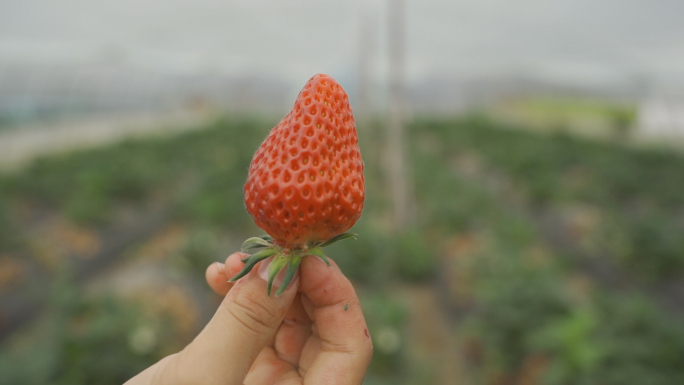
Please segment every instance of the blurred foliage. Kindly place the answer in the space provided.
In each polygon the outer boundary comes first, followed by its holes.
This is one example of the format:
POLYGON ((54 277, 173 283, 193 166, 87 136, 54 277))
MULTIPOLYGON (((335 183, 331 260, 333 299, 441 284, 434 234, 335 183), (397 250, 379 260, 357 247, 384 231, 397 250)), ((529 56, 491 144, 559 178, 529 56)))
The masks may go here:
MULTIPOLYGON (((684 156, 677 153, 653 149, 631 149, 618 145, 591 141, 562 134, 542 135, 493 123, 481 117, 474 117, 458 121, 430 121, 418 122, 411 127, 414 135, 429 143, 429 150, 438 154, 417 167, 434 170, 445 159, 449 161, 465 153, 476 153, 484 163, 482 173, 502 173, 512 180, 513 186, 523 192, 526 202, 532 209, 574 203, 588 204, 600 208, 611 233, 595 239, 601 246, 616 253, 615 258, 619 261, 629 261, 635 275, 655 279, 680 272, 684 258, 680 234, 684 233, 684 222, 672 214, 684 211, 684 156), (628 246, 616 249, 612 243, 617 238, 625 238, 628 246)), ((438 221, 444 216, 444 222, 452 223, 451 230, 463 229, 463 219, 479 217, 493 209, 483 196, 466 194, 465 200, 444 194, 441 198, 433 197, 427 204, 428 216, 438 221), (462 211, 457 218, 449 217, 455 210, 462 211)), ((418 185, 432 186, 427 192, 434 195, 445 191, 480 189, 485 180, 473 186, 471 181, 454 181, 449 178, 431 178, 432 173, 417 173, 418 185)))
POLYGON ((620 204, 629 203, 641 198, 656 202, 664 208, 677 208, 684 204, 684 195, 679 193, 684 181, 684 157, 678 154, 654 149, 636 150, 612 144, 592 141, 563 134, 543 135, 493 123, 481 117, 477 116, 459 121, 422 121, 412 125, 412 130, 434 138, 432 143, 445 159, 449 159, 463 151, 476 152, 493 166, 505 172, 524 187, 533 203, 554 202, 577 200, 615 207, 620 204), (570 180, 569 173, 577 174, 578 181, 570 180))
POLYGON ((12 227, 10 223, 9 209, 7 203, 3 201, 0 201, 0 245, 6 245, 10 243, 12 227))
POLYGON ((636 108, 630 105, 626 105, 589 99, 555 98, 543 97, 545 98, 532 98, 519 100, 514 102, 518 108, 541 115, 564 117, 567 119, 579 116, 591 115, 596 116, 614 116, 618 115, 623 116, 627 122, 633 122, 636 117, 636 108))
POLYGON ((385 376, 390 376, 402 371, 402 367, 407 364, 402 337, 404 335, 405 321, 407 317, 407 308, 387 293, 379 292, 365 294, 360 292, 360 298, 364 311, 370 334, 373 338, 375 349, 373 365, 373 370, 385 376))
POLYGON ((396 262, 398 278, 409 282, 426 281, 434 278, 438 265, 435 251, 429 245, 425 237, 417 230, 403 232, 398 238, 397 241, 393 243, 395 252, 394 259, 396 262))
POLYGON ((112 211, 119 204, 139 204, 147 199, 156 198, 174 202, 178 200, 178 214, 185 217, 223 225, 245 224, 242 207, 234 202, 241 202, 244 173, 248 166, 254 151, 266 133, 268 125, 255 119, 227 120, 219 119, 204 130, 184 134, 138 140, 129 140, 108 147, 78 151, 58 156, 38 159, 26 169, 0 180, 0 192, 30 200, 33 204, 57 209, 73 221, 86 225, 99 225, 112 219, 112 211), (183 192, 182 198, 175 195, 177 191, 183 192))
POLYGON ((504 115, 499 118, 521 122, 526 125, 535 127, 538 131, 547 131, 565 132, 570 131, 592 137, 600 137, 622 141, 628 138, 637 121, 637 106, 632 103, 616 102, 587 98, 553 97, 548 96, 544 97, 519 98, 510 100, 494 108, 494 115, 504 115))
POLYGON ((682 221, 662 211, 654 211, 635 214, 614 213, 601 229, 602 244, 615 255, 619 258, 621 262, 644 278, 653 281, 678 277, 684 267, 684 236, 682 236, 682 221))
POLYGON ((533 252, 535 244, 545 242, 534 225, 538 209, 579 202, 598 207, 604 220, 592 238, 637 277, 655 279, 680 279, 684 251, 682 222, 668 214, 684 208, 684 199, 680 192, 684 182, 684 158, 677 154, 652 150, 631 150, 615 145, 587 141, 564 135, 540 135, 494 124, 478 116, 462 121, 418 122, 411 127, 415 142, 414 166, 431 172, 416 172, 420 209, 425 225, 439 234, 468 231, 483 234, 488 241, 474 258, 461 266, 473 287, 477 309, 468 315, 469 330, 481 352, 476 359, 479 382, 486 383, 605 384, 680 383, 684 374, 682 324, 652 304, 650 300, 631 293, 620 293, 595 287, 580 289, 572 279, 576 266, 552 255, 562 256, 565 250, 559 249, 548 255, 533 252), (458 169, 459 157, 470 157, 467 170, 458 169), (581 181, 568 181, 568 173, 580 174, 581 181), (513 191, 507 191, 506 180, 512 181, 513 191), (509 208, 507 199, 516 203, 509 208), (515 195, 522 191, 522 200, 515 195))
POLYGON ((190 231, 181 250, 173 255, 172 263, 177 269, 185 274, 192 274, 198 276, 203 276, 208 266, 215 261, 217 256, 220 255, 218 241, 216 233, 210 229, 201 227, 190 231))
POLYGON ((378 288, 385 286, 394 275, 394 269, 391 250, 389 244, 389 234, 367 226, 363 218, 352 230, 363 235, 356 240, 346 240, 333 245, 326 249, 326 254, 334 258, 336 262, 349 278, 354 281, 378 288))
POLYGON ((597 318, 605 322, 597 322, 592 336, 604 349, 601 359, 601 365, 596 367, 591 372, 593 383, 618 384, 674 384, 684 382, 684 373, 681 366, 684 361, 684 331, 680 320, 667 316, 655 307, 653 303, 638 295, 610 295, 599 298, 597 302, 597 318))
POLYGON ((521 366, 529 351, 530 338, 556 320, 567 317, 572 307, 557 280, 557 273, 546 270, 531 269, 520 263, 519 256, 511 255, 496 255, 495 261, 481 259, 479 269, 473 272, 482 279, 478 284, 482 286, 478 291, 479 299, 483 306, 475 316, 478 333, 483 339, 484 344, 490 349, 489 354, 506 369, 516 368, 521 366))
POLYGON ((606 294, 593 296, 579 303, 569 296, 562 280, 567 274, 550 268, 531 269, 514 257, 506 256, 505 261, 497 260, 499 265, 482 275, 480 303, 482 307, 470 320, 473 333, 484 347, 487 364, 485 371, 511 373, 519 378, 524 377, 527 364, 536 357, 541 357, 544 374, 540 383, 549 384, 668 384, 681 383, 684 378, 682 367, 684 352, 684 330, 680 322, 667 316, 646 299, 634 294, 606 294))
POLYGON ((170 352, 164 350, 165 341, 173 338, 173 318, 149 314, 144 311, 143 304, 110 297, 92 297, 84 295, 73 283, 73 277, 66 272, 62 272, 49 292, 49 308, 45 309, 48 315, 40 321, 32 337, 41 342, 37 344, 28 344, 24 341, 15 342, 16 347, 10 351, 0 353, 0 384, 120 384, 128 380, 132 373, 140 372, 170 352))
MULTIPOLYGON (((407 130, 417 209, 416 225, 402 234, 393 234, 382 166, 384 135, 381 122, 372 122, 358 130, 366 167, 367 197, 363 215, 353 230, 361 236, 332 246, 327 252, 358 287, 376 352, 367 383, 372 384, 432 383, 433 377, 407 358, 407 321, 411 305, 388 287, 430 286, 441 293, 445 307, 462 315, 453 332, 460 335, 465 324, 473 347, 471 373, 477 383, 592 384, 684 384, 684 328, 677 315, 668 314, 640 293, 615 291, 581 272, 582 266, 566 256, 570 252, 546 240, 538 212, 559 212, 561 208, 582 205, 596 211, 596 223, 588 228, 588 242, 573 240, 578 251, 612 261, 629 272, 628 280, 660 283, 681 279, 684 266, 683 221, 684 156, 654 149, 631 149, 619 144, 585 140, 561 133, 544 135, 506 126, 475 116, 463 119, 417 120, 407 130), (458 297, 448 290, 456 286, 458 297)), ((202 280, 207 264, 222 257, 222 235, 234 237, 261 234, 244 210, 242 187, 250 159, 273 122, 227 116, 193 132, 136 140, 37 160, 26 169, 0 176, 0 252, 33 252, 19 241, 41 218, 63 217, 80 226, 103 230, 115 224, 123 211, 143 215, 151 208, 161 208, 185 228, 179 248, 163 257, 176 273, 202 280)), ((55 281, 41 334, 0 354, 0 383, 121 383, 181 343, 172 333, 170 320, 155 318, 134 302, 119 298, 85 295, 65 278, 55 281), (106 349, 107 355, 88 354, 106 349)), ((614 118, 621 124, 630 117, 614 118)))

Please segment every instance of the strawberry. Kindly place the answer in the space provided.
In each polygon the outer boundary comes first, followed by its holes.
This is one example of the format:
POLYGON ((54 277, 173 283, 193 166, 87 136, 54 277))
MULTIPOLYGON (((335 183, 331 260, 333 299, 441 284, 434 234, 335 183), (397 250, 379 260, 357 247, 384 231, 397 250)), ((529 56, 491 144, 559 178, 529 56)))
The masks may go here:
POLYGON ((269 236, 250 238, 243 245, 243 250, 262 248, 258 252, 245 259, 246 266, 232 281, 246 275, 260 260, 274 256, 269 272, 268 290, 270 295, 272 281, 281 269, 287 268, 284 281, 277 294, 285 289, 294 275, 303 257, 307 255, 317 255, 327 262, 321 248, 341 239, 355 236, 344 232, 352 227, 362 214, 365 193, 363 167, 354 119, 347 95, 340 85, 330 76, 319 74, 309 80, 299 94, 289 114, 272 130, 256 152, 251 162, 244 191, 246 208, 258 226, 267 232, 269 236))

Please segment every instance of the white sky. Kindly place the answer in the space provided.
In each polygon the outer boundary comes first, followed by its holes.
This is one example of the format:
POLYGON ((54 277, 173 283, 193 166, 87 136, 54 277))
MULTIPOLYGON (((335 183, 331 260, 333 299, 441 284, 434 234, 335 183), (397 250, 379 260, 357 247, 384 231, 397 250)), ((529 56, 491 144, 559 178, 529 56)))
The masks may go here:
MULTIPOLYGON (((298 83, 317 72, 327 72, 337 77, 352 76, 356 67, 359 16, 366 15, 376 22, 373 35, 366 37, 377 51, 372 62, 375 73, 380 77, 385 71, 385 9, 387 0, 221 0, 0 0, 0 64, 86 65, 114 61, 121 65, 161 72, 188 73, 223 73, 231 75, 267 75, 298 83)), ((469 0, 407 0, 407 71, 411 80, 448 76, 461 78, 521 74, 548 80, 594 84, 618 82, 637 77, 655 80, 660 83, 684 84, 684 0, 469 0)))

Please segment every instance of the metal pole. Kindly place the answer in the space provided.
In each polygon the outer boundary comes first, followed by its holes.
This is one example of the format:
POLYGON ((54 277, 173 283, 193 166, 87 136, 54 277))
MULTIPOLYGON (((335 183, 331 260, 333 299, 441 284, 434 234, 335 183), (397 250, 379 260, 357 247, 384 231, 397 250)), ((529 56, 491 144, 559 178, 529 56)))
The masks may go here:
POLYGON ((357 86, 358 106, 354 113, 365 123, 367 122, 369 117, 373 111, 373 107, 371 104, 369 92, 370 88, 370 78, 372 55, 372 45, 371 41, 372 33, 372 24, 369 14, 360 14, 359 21, 358 51, 357 86))
POLYGON ((404 79, 405 75, 405 33, 404 29, 405 15, 405 0, 388 0, 388 43, 389 65, 389 91, 387 128, 388 140, 388 150, 387 157, 390 187, 393 204, 395 229, 401 231, 405 229, 411 220, 410 201, 408 187, 408 176, 405 161, 405 148, 404 129, 406 108, 404 79))

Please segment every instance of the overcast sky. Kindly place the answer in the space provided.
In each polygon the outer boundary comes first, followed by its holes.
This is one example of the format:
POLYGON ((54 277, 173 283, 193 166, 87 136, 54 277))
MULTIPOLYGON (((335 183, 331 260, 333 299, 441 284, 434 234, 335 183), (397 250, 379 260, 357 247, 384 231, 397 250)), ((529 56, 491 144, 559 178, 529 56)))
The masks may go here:
MULTIPOLYGON (((374 46, 373 71, 380 78, 386 70, 385 0, 222 0, 0 0, 0 65, 84 65, 107 63, 153 71, 187 74, 214 73, 275 76, 298 84, 315 72, 326 72, 338 77, 353 76, 356 69, 360 17, 364 15, 373 21, 372 33, 364 38, 374 46)), ((668 84, 684 84, 684 0, 526 0, 407 0, 407 69, 410 80, 417 81, 444 76, 458 78, 522 75, 552 81, 607 85, 637 78, 668 84)))

